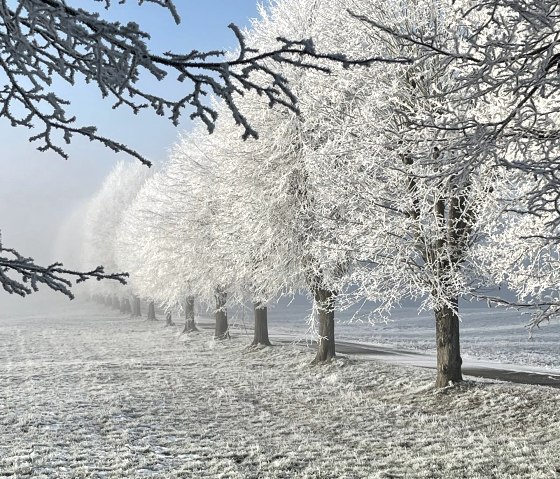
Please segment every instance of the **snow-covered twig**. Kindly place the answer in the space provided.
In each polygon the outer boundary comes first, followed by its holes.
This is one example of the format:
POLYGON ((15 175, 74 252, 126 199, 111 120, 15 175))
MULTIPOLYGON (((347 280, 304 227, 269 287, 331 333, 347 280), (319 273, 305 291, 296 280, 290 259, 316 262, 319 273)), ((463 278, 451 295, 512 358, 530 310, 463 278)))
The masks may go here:
POLYGON ((103 266, 99 266, 91 271, 81 272, 63 268, 63 263, 54 263, 48 266, 37 265, 32 258, 23 256, 14 249, 3 247, 0 237, 0 283, 6 292, 24 297, 37 291, 40 284, 65 295, 73 300, 74 296, 70 289, 72 285, 72 281, 68 277, 74 278, 76 283, 80 283, 90 279, 102 280, 107 279, 116 280, 122 284, 126 284, 127 273, 105 273, 103 266), (18 275, 16 280, 10 274, 18 275))
MULTIPOLYGON (((218 113, 205 99, 211 94, 224 99, 237 124, 244 128, 243 137, 257 137, 258 133, 234 100, 235 95, 252 90, 267 100, 270 106, 281 105, 297 113, 297 100, 286 77, 277 71, 279 66, 287 64, 328 73, 332 65, 369 65, 376 62, 405 63, 411 59, 376 56, 351 58, 340 53, 316 51, 312 39, 289 39, 278 36, 275 48, 260 51, 247 46, 242 32, 234 24, 230 25, 238 41, 238 53, 234 57, 223 51, 153 54, 148 46, 149 35, 132 22, 124 24, 103 19, 99 14, 76 8, 61 0, 20 0, 14 8, 5 3, 0 4, 0 69, 7 81, 0 91, 0 115, 9 120, 12 125, 38 129, 38 133, 31 136, 30 141, 39 141, 39 151, 53 151, 65 158, 69 157, 62 145, 77 135, 100 143, 114 151, 127 153, 149 166, 149 161, 141 154, 125 144, 99 134, 95 126, 77 126, 76 118, 66 113, 70 102, 60 97, 52 87, 54 78, 73 86, 80 78, 97 85, 102 95, 114 101, 113 108, 126 106, 135 114, 148 107, 158 115, 167 116, 176 126, 184 109, 191 110, 190 119, 200 119, 211 133, 214 128, 218 113), (176 82, 185 83, 185 94, 177 99, 169 98, 159 91, 154 93, 138 85, 145 74, 159 81, 174 73, 176 82)), ((177 23, 181 20, 171 0, 150 0, 168 9, 177 23)), ((104 0, 107 9, 112 1, 104 0)))

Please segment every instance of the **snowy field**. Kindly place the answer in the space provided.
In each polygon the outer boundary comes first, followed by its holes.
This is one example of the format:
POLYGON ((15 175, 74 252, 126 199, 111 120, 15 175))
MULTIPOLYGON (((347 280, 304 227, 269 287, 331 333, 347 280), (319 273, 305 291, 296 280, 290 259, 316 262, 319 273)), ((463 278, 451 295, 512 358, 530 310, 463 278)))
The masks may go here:
POLYGON ((46 315, 0 316, 0 478, 300 478, 518 478, 560 478, 560 412, 558 390, 477 380, 452 391, 433 391, 434 371, 343 358, 326 367, 309 366, 314 353, 289 344, 248 353, 248 337, 238 333, 230 342, 213 342, 210 330, 180 338, 178 328, 163 328, 163 324, 123 318, 107 309, 73 303, 46 315))

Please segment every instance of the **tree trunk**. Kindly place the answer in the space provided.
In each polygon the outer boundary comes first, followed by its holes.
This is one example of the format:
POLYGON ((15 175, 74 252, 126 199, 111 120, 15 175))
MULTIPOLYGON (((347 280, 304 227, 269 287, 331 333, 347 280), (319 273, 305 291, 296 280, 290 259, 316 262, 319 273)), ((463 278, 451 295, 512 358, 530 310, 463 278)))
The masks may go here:
POLYGON ((185 301, 185 325, 183 333, 194 332, 199 330, 196 326, 195 319, 194 302, 195 300, 193 296, 188 296, 185 301))
POLYGON ((166 314, 166 322, 165 326, 167 327, 174 326, 175 324, 172 319, 172 314, 169 310, 166 314))
POLYGON ((127 314, 131 314, 131 307, 130 300, 127 298, 126 298, 121 301, 121 306, 123 310, 123 313, 127 314))
POLYGON ((229 330, 226 307, 227 293, 217 289, 216 294, 215 328, 214 339, 220 340, 229 339, 229 330))
POLYGON ((133 299, 132 312, 132 316, 135 317, 141 317, 141 302, 139 297, 134 295, 133 299))
POLYGON ((261 345, 264 346, 271 346, 268 334, 267 311, 267 307, 259 303, 254 303, 254 337, 251 346, 254 347, 261 345))
POLYGON ((461 370, 462 360, 460 354, 459 319, 457 314, 458 298, 454 298, 451 302, 453 307, 445 306, 440 307, 435 310, 436 328, 437 362, 437 369, 436 388, 442 388, 448 386, 450 382, 457 383, 462 381, 462 375, 461 370))
POLYGON ((336 293, 322 289, 317 289, 314 294, 315 301, 317 306, 319 317, 319 339, 317 353, 313 363, 323 363, 329 361, 335 357, 335 345, 334 322, 334 305, 336 297, 336 293))
POLYGON ((155 312, 155 306, 153 301, 150 301, 148 305, 148 309, 147 320, 150 321, 157 321, 156 315, 155 312))
POLYGON ((120 301, 119 299, 119 309, 120 313, 124 314, 126 312, 125 299, 121 299, 120 301))

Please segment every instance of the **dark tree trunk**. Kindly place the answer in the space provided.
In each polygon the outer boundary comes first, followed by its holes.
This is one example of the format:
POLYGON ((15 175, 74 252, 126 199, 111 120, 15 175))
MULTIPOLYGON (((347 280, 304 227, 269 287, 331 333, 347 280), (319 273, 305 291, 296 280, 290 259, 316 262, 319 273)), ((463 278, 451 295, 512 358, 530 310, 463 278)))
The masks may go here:
POLYGON ((153 301, 150 301, 148 305, 148 309, 147 318, 148 321, 157 321, 157 318, 155 312, 155 306, 153 301))
POLYGON ((334 305, 336 297, 336 293, 323 289, 317 289, 314 294, 315 301, 317 306, 319 317, 319 339, 317 353, 313 363, 323 363, 329 361, 335 357, 335 345, 334 322, 334 305))
POLYGON ((185 301, 185 325, 183 333, 194 332, 199 330, 196 326, 195 319, 194 302, 195 300, 193 296, 188 296, 185 301))
POLYGON ((254 303, 254 337, 251 346, 255 347, 260 345, 265 346, 271 346, 268 333, 267 311, 267 307, 263 306, 259 303, 254 303))
POLYGON ((216 300, 215 323, 215 328, 214 339, 220 340, 229 339, 229 328, 228 324, 226 304, 227 298, 227 293, 217 289, 216 294, 216 300))
POLYGON ((458 299, 454 298, 451 302, 453 307, 445 306, 440 307, 435 310, 436 328, 437 360, 437 369, 436 388, 442 388, 448 386, 450 382, 457 383, 462 381, 462 374, 461 369, 462 361, 460 353, 459 320, 457 313, 458 299))
POLYGON ((132 316, 135 317, 141 317, 141 302, 139 297, 134 295, 133 299, 132 310, 132 316))
POLYGON ((166 323, 165 325, 166 327, 175 326, 175 324, 172 319, 172 313, 168 311, 167 313, 166 311, 166 323))
POLYGON ((121 306, 124 314, 131 314, 131 306, 130 301, 128 298, 121 300, 121 306))

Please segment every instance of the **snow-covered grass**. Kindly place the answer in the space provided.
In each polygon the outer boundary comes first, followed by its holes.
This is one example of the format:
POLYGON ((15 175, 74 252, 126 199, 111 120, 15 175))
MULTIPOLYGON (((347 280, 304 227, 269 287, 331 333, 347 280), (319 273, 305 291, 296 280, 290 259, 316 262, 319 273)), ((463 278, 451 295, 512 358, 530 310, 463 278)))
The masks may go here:
POLYGON ((479 381, 442 392, 433 391, 434 371, 342 358, 325 367, 310 366, 313 352, 289 345, 248 352, 246 336, 234 336, 231 341, 214 342, 209 330, 180 338, 178 328, 163 328, 163 324, 127 319, 96 307, 73 305, 52 315, 19 317, 0 320, 0 478, 188 478, 211 477, 236 478, 399 478, 403 477, 460 478, 560 477, 560 410, 557 390, 479 381))

